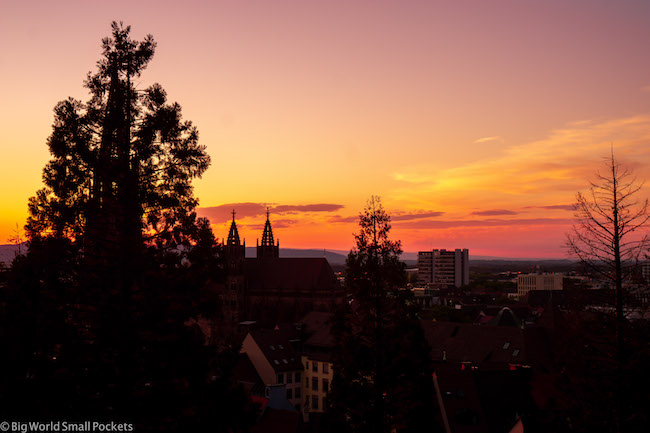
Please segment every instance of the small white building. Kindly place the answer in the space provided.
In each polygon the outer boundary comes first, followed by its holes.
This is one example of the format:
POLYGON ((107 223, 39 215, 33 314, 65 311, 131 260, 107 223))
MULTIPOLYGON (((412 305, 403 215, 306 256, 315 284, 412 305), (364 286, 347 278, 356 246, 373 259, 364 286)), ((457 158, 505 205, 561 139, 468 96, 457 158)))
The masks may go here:
POLYGON ((563 290, 563 282, 564 274, 548 274, 545 273, 541 274, 520 274, 517 278, 517 296, 521 298, 527 294, 532 290, 543 290, 547 291, 554 290, 563 290))

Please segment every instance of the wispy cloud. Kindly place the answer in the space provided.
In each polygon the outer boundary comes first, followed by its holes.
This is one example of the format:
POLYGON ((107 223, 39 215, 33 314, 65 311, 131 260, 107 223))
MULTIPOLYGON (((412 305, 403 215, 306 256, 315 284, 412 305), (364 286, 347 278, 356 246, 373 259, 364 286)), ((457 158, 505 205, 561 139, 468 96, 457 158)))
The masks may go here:
POLYGON ((356 215, 350 216, 346 216, 336 215, 327 219, 327 222, 332 223, 350 223, 355 222, 359 220, 359 217, 356 215))
POLYGON ((399 223, 399 228, 424 229, 445 229, 461 227, 500 227, 523 226, 540 226, 557 225, 566 226, 572 223, 572 219, 560 218, 532 218, 528 219, 494 219, 472 220, 429 220, 411 221, 399 223))
POLYGON ((400 181, 391 192, 392 199, 419 205, 435 205, 448 212, 448 203, 456 204, 459 211, 469 203, 476 207, 483 205, 505 208, 532 206, 543 206, 547 203, 566 203, 572 200, 576 192, 585 189, 595 170, 602 167, 603 159, 609 152, 612 144, 619 160, 634 167, 639 178, 648 178, 650 174, 650 114, 598 122, 592 121, 581 121, 553 131, 544 139, 510 147, 493 157, 442 170, 419 164, 415 170, 401 169, 398 176, 392 176, 400 181))
POLYGON ((471 213, 471 215, 486 216, 510 215, 515 215, 519 213, 511 210, 499 209, 492 209, 494 210, 476 211, 471 213))
POLYGON ((475 140, 474 143, 478 144, 481 143, 489 142, 494 141, 502 141, 502 138, 498 136, 490 136, 488 137, 483 137, 475 140))
MULTIPOLYGON (((286 219, 276 219, 278 220, 273 220, 272 225, 275 232, 278 229, 287 228, 295 225, 297 222, 296 220, 286 219)), ((259 231, 261 232, 264 228, 264 224, 238 224, 243 228, 253 231, 259 231)))
POLYGON ((339 204, 310 204, 306 205, 280 205, 272 207, 272 211, 275 213, 279 213, 306 212, 332 212, 340 210, 344 208, 344 206, 339 204))
POLYGON ((536 206, 527 206, 524 208, 529 209, 536 209, 557 210, 562 210, 573 211, 575 206, 574 204, 564 204, 560 205, 556 205, 536 206))
POLYGON ((390 217, 392 221, 405 221, 435 217, 439 216, 444 215, 444 212, 424 212, 420 213, 396 214, 390 217))

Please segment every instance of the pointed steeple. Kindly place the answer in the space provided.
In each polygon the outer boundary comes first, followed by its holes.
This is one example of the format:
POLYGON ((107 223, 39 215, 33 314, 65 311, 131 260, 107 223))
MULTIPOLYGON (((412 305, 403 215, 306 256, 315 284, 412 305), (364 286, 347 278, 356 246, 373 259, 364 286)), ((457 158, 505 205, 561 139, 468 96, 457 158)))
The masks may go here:
POLYGON ((274 241, 273 233, 270 221, 270 212, 267 207, 267 218, 263 232, 262 243, 257 245, 257 258, 279 258, 279 242, 276 244, 274 241))
POLYGON ((239 246, 240 244, 240 238, 238 232, 238 231, 235 220, 235 213, 234 208, 232 212, 233 217, 229 233, 227 240, 227 245, 230 246, 235 245, 239 246))
POLYGON ((262 242, 262 246, 274 246, 274 241, 272 229, 270 222, 269 215, 270 215, 269 208, 267 208, 267 218, 264 229, 263 233, 262 242))

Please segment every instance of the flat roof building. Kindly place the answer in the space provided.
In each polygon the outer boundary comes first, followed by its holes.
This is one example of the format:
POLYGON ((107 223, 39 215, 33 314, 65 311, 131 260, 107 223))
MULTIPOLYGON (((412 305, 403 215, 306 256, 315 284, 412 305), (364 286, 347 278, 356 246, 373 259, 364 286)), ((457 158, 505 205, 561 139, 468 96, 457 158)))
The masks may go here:
POLYGON ((443 288, 460 287, 469 283, 469 249, 457 249, 448 251, 444 249, 435 249, 431 251, 418 252, 418 282, 424 284, 429 284, 438 286, 443 288))
POLYGON ((540 291, 563 290, 563 282, 564 274, 520 274, 517 278, 517 294, 520 298, 526 295, 531 291, 535 290, 540 291))

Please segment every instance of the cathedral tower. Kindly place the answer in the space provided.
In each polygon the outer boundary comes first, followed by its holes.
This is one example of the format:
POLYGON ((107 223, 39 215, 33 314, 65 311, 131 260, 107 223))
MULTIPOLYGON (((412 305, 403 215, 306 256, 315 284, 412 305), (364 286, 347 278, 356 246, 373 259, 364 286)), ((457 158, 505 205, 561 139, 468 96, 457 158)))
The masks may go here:
POLYGON ((263 234, 262 240, 262 244, 257 243, 257 258, 279 258, 279 239, 277 243, 278 244, 274 243, 274 239, 271 225, 269 217, 269 210, 267 207, 267 218, 264 229, 263 234))
POLYGON ((226 289, 222 299, 224 319, 228 322, 235 323, 239 321, 239 317, 243 309, 245 290, 244 265, 245 261, 245 242, 241 243, 235 219, 235 212, 233 209, 232 213, 233 217, 228 237, 226 242, 223 247, 226 271, 226 289))

